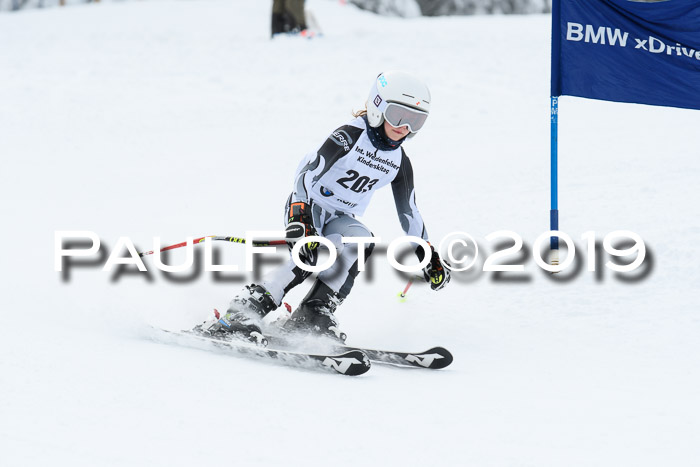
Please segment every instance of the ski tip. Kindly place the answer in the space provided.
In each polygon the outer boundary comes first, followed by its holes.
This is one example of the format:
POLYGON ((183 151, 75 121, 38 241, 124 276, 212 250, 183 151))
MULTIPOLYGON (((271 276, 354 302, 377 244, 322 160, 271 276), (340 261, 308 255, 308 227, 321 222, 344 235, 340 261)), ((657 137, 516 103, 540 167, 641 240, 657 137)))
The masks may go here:
POLYGON ((448 350, 443 347, 435 347, 425 351, 422 355, 439 355, 439 358, 433 358, 430 362, 427 368, 434 369, 440 369, 444 368, 448 366, 452 363, 454 359, 452 354, 448 350))
POLYGON ((364 352, 358 350, 354 350, 338 355, 326 357, 322 363, 325 366, 339 373, 350 376, 356 376, 361 375, 369 371, 371 364, 369 358, 364 352))

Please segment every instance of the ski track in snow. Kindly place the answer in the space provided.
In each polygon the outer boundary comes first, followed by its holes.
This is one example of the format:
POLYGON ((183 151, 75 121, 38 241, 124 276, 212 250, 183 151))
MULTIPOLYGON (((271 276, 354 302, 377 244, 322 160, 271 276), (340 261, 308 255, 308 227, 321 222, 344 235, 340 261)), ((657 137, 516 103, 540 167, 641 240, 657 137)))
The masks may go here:
MULTIPOLYGON (((433 92, 433 111, 422 133, 405 145, 414 165, 418 204, 433 242, 456 230, 468 231, 489 251, 486 234, 503 228, 518 232, 529 246, 549 225, 549 16, 385 19, 333 1, 308 0, 326 35, 318 40, 268 39, 270 2, 174 1, 86 4, 0 15, 0 96, 3 289, 0 319, 0 463, 4 465, 204 465, 223 462, 241 465, 469 465, 488 466, 693 465, 700 454, 696 439, 700 426, 698 239, 699 112, 569 98, 560 99, 560 226, 583 248, 582 232, 628 229, 642 235, 654 259, 647 279, 627 284, 606 269, 600 282, 585 270, 566 283, 554 283, 529 259, 524 282, 494 282, 492 274, 460 275, 440 294, 415 283, 405 304, 395 300, 406 281, 391 269, 379 248, 372 259, 371 273, 360 277, 338 316, 351 344, 416 352, 439 344, 451 350, 456 360, 447 370, 423 372, 376 365, 365 376, 351 378, 287 368, 217 353, 154 343, 147 335, 148 324, 179 330, 204 319, 214 306, 222 310, 252 275, 230 273, 215 281, 210 272, 180 283, 167 278, 146 261, 151 273, 115 275, 93 267, 72 268, 69 281, 53 270, 54 230, 92 230, 111 249, 121 235, 130 237, 141 251, 152 249, 152 237, 160 236, 164 244, 202 235, 243 235, 246 230, 278 230, 297 161, 364 104, 372 80, 381 70, 404 69, 424 75, 433 92)), ((378 192, 363 221, 386 241, 402 235, 389 189, 378 192)), ((221 245, 221 261, 244 266, 243 246, 221 245)), ((286 297, 294 305, 307 292, 302 286, 286 297)), ((174 264, 185 258, 179 251, 171 256, 174 264)))

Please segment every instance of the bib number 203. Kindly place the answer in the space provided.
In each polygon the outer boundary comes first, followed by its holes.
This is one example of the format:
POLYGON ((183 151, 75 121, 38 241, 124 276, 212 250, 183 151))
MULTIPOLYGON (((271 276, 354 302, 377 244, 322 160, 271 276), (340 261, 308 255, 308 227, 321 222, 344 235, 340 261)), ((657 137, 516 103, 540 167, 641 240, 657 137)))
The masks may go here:
POLYGON ((370 180, 368 176, 361 176, 357 171, 349 170, 345 173, 347 173, 348 177, 342 177, 336 181, 340 184, 340 185, 352 191, 357 193, 370 191, 374 185, 378 182, 378 179, 374 179, 370 180), (353 181, 352 185, 349 184, 353 181))

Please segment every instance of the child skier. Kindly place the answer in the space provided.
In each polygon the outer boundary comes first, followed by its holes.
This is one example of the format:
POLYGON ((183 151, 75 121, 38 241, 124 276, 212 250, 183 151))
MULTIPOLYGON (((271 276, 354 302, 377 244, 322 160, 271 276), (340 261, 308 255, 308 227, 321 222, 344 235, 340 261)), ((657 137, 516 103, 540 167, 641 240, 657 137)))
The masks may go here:
MULTIPOLYGON (((391 183, 401 225, 406 235, 429 239, 421 216, 416 207, 411 163, 401 144, 420 130, 428 117, 431 99, 429 89, 421 80, 405 72, 393 71, 380 74, 372 86, 365 110, 356 113, 353 120, 334 131, 317 150, 307 155, 299 165, 286 209, 286 235, 289 247, 309 236, 322 236, 331 240, 339 253, 333 265, 319 274, 309 292, 285 324, 285 328, 343 339, 334 312, 351 291, 358 272, 358 244, 341 243, 341 237, 372 237, 372 232, 355 217, 363 214, 376 190, 391 183)), ((265 277, 261 284, 251 284, 232 300, 226 314, 222 318, 205 324, 202 329, 208 334, 239 333, 248 336, 261 331, 263 317, 280 306, 284 295, 311 275, 297 266, 290 257, 288 262, 265 277)), ((423 272, 433 291, 442 289, 450 280, 449 271, 443 267, 437 251, 431 246, 431 258, 423 272)), ((309 242, 300 249, 300 257, 305 264, 316 265, 318 242, 309 242)), ((424 250, 418 246, 416 253, 420 261, 424 259, 424 250)), ((371 254, 373 243, 365 249, 365 259, 371 254)))

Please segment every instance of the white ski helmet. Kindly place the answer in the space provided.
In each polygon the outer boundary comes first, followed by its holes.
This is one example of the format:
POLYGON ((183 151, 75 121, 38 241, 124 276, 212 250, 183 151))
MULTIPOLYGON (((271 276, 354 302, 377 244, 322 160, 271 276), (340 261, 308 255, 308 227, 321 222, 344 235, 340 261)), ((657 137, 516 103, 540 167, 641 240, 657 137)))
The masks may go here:
POLYGON ((377 128, 386 120, 392 125, 398 127, 408 125, 411 135, 417 132, 423 125, 429 113, 431 97, 427 85, 420 79, 408 73, 400 71, 387 71, 378 75, 371 89, 367 104, 367 118, 371 127, 377 128))

